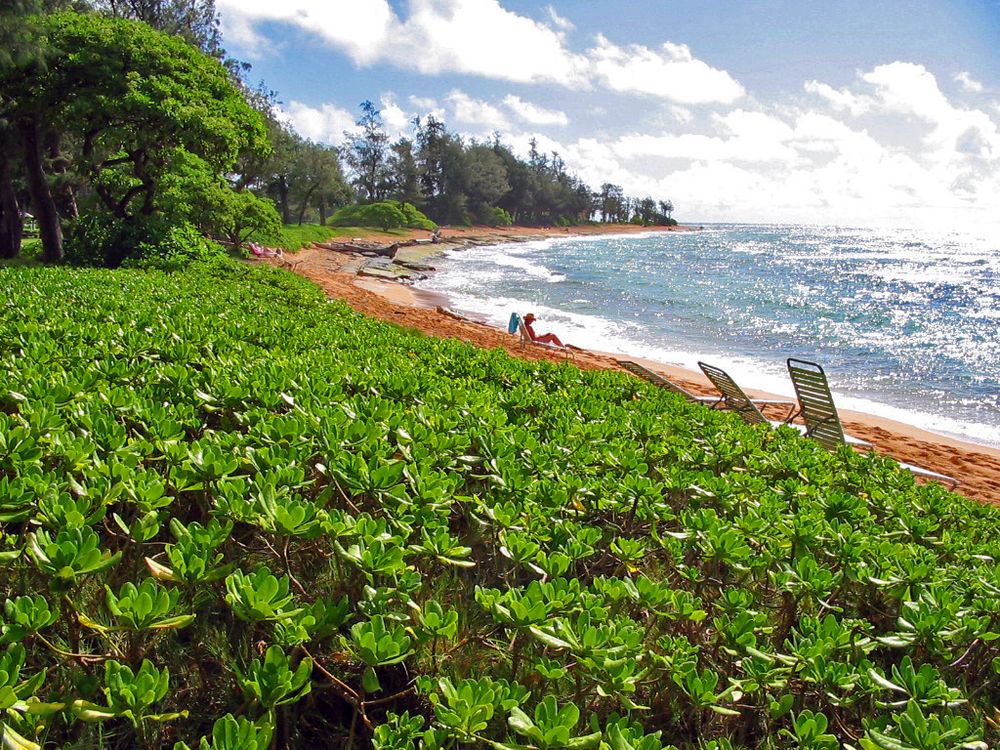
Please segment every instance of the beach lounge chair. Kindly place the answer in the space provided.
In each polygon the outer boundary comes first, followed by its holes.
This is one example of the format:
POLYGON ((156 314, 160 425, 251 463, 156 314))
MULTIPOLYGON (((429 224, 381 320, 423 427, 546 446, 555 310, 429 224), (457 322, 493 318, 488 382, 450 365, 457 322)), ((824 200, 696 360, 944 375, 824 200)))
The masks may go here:
POLYGON ((784 400, 751 399, 733 379, 728 373, 718 367, 699 361, 698 365, 709 380, 721 394, 726 408, 738 414, 749 424, 769 424, 775 427, 786 423, 795 411, 795 402, 784 400), (788 414, 785 420, 768 420, 760 410, 761 405, 780 405, 788 407, 788 414))
POLYGON ((568 346, 559 346, 550 343, 533 340, 529 333, 522 317, 516 313, 512 313, 508 328, 511 333, 515 324, 520 338, 519 343, 522 348, 528 346, 536 346, 556 351, 561 353, 567 358, 573 357, 573 348, 568 346))
POLYGON ((723 402, 723 397, 709 396, 699 396, 690 392, 681 386, 661 375, 632 361, 619 360, 618 364, 625 369, 640 378, 646 380, 663 389, 680 395, 694 403, 701 403, 714 408, 723 402))
MULTIPOLYGON (((824 370, 821 366, 815 363, 790 357, 786 363, 799 403, 799 411, 793 416, 801 416, 805 424, 805 435, 815 439, 829 450, 835 450, 841 445, 846 444, 864 447, 871 447, 870 443, 845 433, 840 420, 824 370)), ((900 462, 900 466, 916 475, 949 484, 953 490, 960 482, 955 478, 914 465, 900 462)))

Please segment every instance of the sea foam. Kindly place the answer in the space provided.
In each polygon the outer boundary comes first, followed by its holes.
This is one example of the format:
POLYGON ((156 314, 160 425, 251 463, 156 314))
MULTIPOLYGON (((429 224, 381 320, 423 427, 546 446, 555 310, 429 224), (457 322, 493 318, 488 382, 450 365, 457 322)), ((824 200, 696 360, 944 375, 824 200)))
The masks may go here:
POLYGON ((826 368, 839 405, 973 441, 1000 447, 1000 341, 995 320, 1000 319, 1000 254, 993 238, 949 232, 804 227, 717 225, 700 232, 564 237, 449 252, 435 264, 439 270, 419 286, 447 295, 453 307, 504 327, 512 311, 536 313, 537 329, 586 348, 695 368, 700 359, 722 366, 747 387, 792 396, 784 362, 789 355, 816 361, 826 368))

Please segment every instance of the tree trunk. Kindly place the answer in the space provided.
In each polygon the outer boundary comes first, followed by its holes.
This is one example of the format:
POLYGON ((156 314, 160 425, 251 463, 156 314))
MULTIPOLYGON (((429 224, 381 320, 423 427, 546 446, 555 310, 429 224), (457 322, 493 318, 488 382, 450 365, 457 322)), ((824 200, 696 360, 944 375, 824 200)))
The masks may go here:
POLYGON ((20 254, 23 225, 20 209, 13 183, 12 171, 7 148, 8 144, 2 144, 4 148, 0 148, 0 259, 8 259, 16 257, 20 254))
POLYGON ((66 219, 75 219, 79 216, 74 187, 70 179, 67 166, 70 161, 61 154, 61 133, 54 129, 49 129, 45 136, 45 148, 48 155, 51 171, 58 176, 55 197, 58 210, 62 217, 66 219))
POLYGON ((319 220, 320 226, 326 226, 327 217, 326 214, 326 200, 320 197, 318 205, 319 215, 319 220))
POLYGON ((300 227, 303 223, 305 213, 308 207, 310 199, 316 187, 314 184, 307 192, 303 198, 300 210, 298 216, 298 223, 300 227))
POLYGON ((290 211, 288 197, 289 190, 287 180, 283 174, 279 179, 278 186, 279 204, 282 215, 283 224, 291 224, 290 211))
POLYGON ((19 126, 22 142, 24 162, 28 189, 38 225, 43 250, 42 260, 46 262, 57 262, 63 259, 62 236, 58 213, 45 175, 39 143, 39 125, 37 115, 31 115, 20 121, 19 126))

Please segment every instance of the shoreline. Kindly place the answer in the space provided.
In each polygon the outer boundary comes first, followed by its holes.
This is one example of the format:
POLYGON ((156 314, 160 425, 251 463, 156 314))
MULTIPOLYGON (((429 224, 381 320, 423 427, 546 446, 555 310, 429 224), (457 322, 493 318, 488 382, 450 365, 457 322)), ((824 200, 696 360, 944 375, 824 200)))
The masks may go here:
MULTIPOLYGON (((342 300, 360 312, 444 338, 456 338, 487 348, 502 348, 522 359, 564 361, 563 354, 540 347, 521 348, 517 338, 496 326, 448 311, 448 299, 443 295, 414 288, 404 281, 406 275, 358 275, 359 263, 354 253, 311 247, 286 256, 281 265, 314 281, 331 296, 342 300)), ((1000 506, 1000 449, 947 436, 877 415, 842 409, 838 410, 846 431, 872 442, 879 453, 955 477, 961 481, 957 493, 1000 506)), ((465 247, 597 234, 627 234, 655 231, 693 231, 689 228, 617 226, 575 227, 569 232, 563 229, 509 228, 498 229, 478 227, 445 230, 441 243, 400 248, 397 257, 423 264, 448 251, 465 247)), ((630 358, 700 394, 715 393, 702 373, 676 365, 581 348, 570 361, 583 369, 618 369, 617 358, 630 358)), ((788 398, 749 387, 747 392, 757 398, 788 398)))

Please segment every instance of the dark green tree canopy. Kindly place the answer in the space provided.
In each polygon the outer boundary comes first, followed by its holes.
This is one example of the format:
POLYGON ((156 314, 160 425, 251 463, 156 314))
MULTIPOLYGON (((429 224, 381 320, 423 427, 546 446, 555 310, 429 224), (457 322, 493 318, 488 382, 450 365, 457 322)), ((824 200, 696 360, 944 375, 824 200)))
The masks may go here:
POLYGON ((366 101, 361 104, 362 113, 356 124, 360 129, 360 133, 346 132, 345 159, 354 174, 353 182, 362 198, 367 202, 381 201, 386 195, 390 187, 389 158, 389 139, 385 132, 380 113, 371 101, 366 101))
POLYGON ((44 120, 79 139, 81 167, 107 210, 120 217, 155 211, 157 187, 180 151, 196 155, 217 174, 230 169, 241 151, 266 151, 268 146, 261 116, 249 107, 222 65, 178 38, 156 31, 143 23, 70 12, 46 18, 47 65, 22 78, 17 109, 39 113, 44 120))

